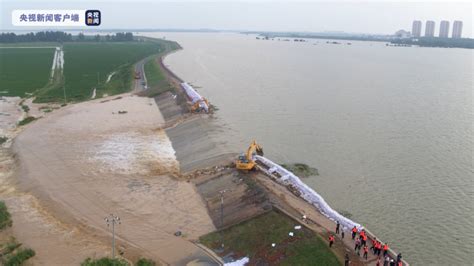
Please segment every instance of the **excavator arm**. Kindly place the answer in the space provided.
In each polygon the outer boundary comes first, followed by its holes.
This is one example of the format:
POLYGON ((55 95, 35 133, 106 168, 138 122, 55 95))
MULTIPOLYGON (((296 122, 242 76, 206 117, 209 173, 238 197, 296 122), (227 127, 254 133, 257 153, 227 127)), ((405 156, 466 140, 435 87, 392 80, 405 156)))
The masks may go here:
POLYGON ((250 145, 246 153, 239 156, 236 162, 236 168, 240 170, 252 170, 255 168, 256 164, 254 160, 253 159, 253 155, 255 154, 259 155, 263 155, 263 148, 259 145, 257 144, 255 140, 250 144, 250 145))

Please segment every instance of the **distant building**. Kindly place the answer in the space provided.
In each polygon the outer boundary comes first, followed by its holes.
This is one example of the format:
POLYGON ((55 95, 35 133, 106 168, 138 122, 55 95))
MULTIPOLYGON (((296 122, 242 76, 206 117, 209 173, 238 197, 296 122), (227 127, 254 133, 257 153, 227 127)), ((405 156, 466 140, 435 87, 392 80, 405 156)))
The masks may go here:
POLYGON ((435 22, 433 21, 428 21, 426 22, 425 31, 425 37, 434 37, 435 26, 435 22))
POLYGON ((409 38, 411 37, 411 33, 408 31, 406 31, 402 29, 403 30, 400 30, 396 32, 395 31, 395 36, 398 38, 409 38))
POLYGON ((440 38, 448 38, 449 32, 449 21, 441 21, 439 35, 440 38))
POLYGON ((412 33, 413 37, 419 37, 421 36, 421 32, 422 22, 418 20, 414 20, 416 21, 413 21, 412 28, 412 33))
POLYGON ((462 36, 462 32, 463 22, 461 21, 454 21, 453 25, 452 38, 461 38, 462 36))

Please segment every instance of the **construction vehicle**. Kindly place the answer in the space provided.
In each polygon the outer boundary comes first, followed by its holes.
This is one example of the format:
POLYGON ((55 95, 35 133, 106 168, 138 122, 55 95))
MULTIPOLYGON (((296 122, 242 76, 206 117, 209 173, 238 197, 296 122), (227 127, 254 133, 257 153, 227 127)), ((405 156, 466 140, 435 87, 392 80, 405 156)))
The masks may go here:
POLYGON ((135 78, 136 79, 140 79, 141 77, 140 72, 139 71, 135 71, 134 79, 135 78))
POLYGON ((263 148, 259 145, 257 144, 255 140, 250 144, 250 145, 246 153, 242 153, 238 158, 235 163, 238 170, 245 170, 249 171, 254 169, 256 165, 256 162, 252 159, 255 154, 262 156, 263 154, 263 148))
POLYGON ((203 97, 201 100, 197 100, 194 104, 191 104, 190 108, 191 112, 197 112, 206 111, 201 103, 205 103, 205 104, 208 108, 209 104, 209 103, 207 99, 203 97))

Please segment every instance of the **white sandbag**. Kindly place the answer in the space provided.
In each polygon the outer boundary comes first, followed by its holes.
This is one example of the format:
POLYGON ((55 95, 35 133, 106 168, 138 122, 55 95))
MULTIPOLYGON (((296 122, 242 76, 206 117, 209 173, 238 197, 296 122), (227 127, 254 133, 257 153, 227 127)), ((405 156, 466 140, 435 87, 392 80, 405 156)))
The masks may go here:
POLYGON ((263 170, 268 174, 277 173, 282 177, 277 178, 277 182, 286 186, 290 184, 301 193, 300 197, 317 208, 324 215, 335 222, 338 221, 344 229, 349 230, 355 226, 359 231, 363 229, 361 225, 343 216, 331 208, 325 201, 322 197, 311 188, 304 183, 295 175, 291 172, 277 164, 266 158, 262 156, 255 155, 255 159, 261 162, 267 166, 269 170, 263 170))
POLYGON ((249 258, 248 257, 244 257, 240 259, 232 262, 226 263, 223 265, 228 266, 242 266, 246 265, 249 261, 249 258))
POLYGON ((199 102, 199 106, 207 112, 209 111, 209 107, 208 106, 204 100, 204 98, 193 88, 188 83, 184 82, 182 83, 181 84, 181 88, 182 87, 189 98, 193 104, 197 102, 199 102))

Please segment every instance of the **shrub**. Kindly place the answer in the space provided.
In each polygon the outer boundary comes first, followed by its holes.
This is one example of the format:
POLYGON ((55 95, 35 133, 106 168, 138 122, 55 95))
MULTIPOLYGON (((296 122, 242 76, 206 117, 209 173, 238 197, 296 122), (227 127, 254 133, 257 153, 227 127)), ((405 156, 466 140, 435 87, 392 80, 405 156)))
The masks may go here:
POLYGON ((5 228, 8 227, 12 226, 12 223, 11 216, 7 209, 5 202, 1 201, 0 202, 0 230, 5 228))
POLYGON ((156 264, 153 260, 142 258, 141 259, 137 261, 136 266, 155 266, 156 264))
POLYGON ((30 110, 29 106, 25 105, 22 104, 21 107, 22 108, 24 112, 28 112, 30 110))
POLYGON ((20 250, 19 250, 15 253, 8 256, 6 258, 4 265, 7 266, 19 266, 21 265, 27 260, 35 255, 35 251, 31 249, 22 249, 20 250))
POLYGON ((115 258, 115 259, 105 257, 98 259, 94 260, 90 258, 87 258, 83 263, 82 261, 81 266, 129 266, 129 263, 122 259, 115 258))
POLYGON ((36 118, 31 116, 29 116, 27 117, 17 123, 19 124, 17 125, 21 126, 25 125, 35 120, 36 120, 36 118))

